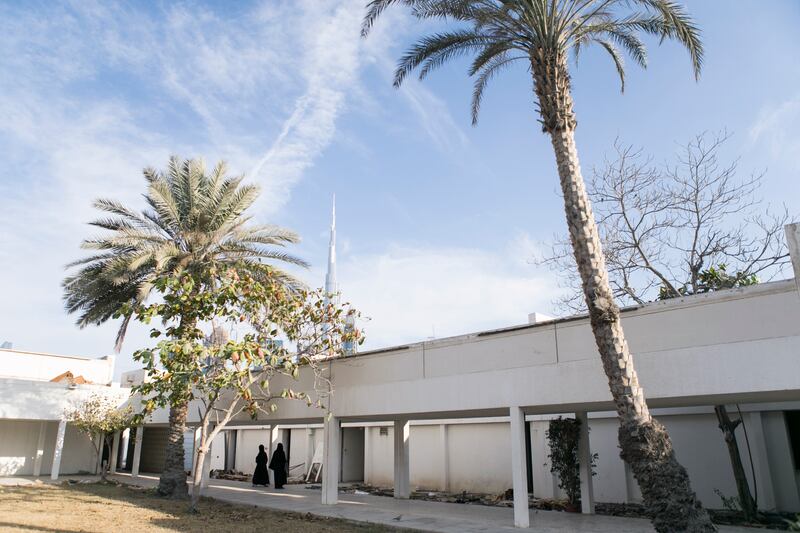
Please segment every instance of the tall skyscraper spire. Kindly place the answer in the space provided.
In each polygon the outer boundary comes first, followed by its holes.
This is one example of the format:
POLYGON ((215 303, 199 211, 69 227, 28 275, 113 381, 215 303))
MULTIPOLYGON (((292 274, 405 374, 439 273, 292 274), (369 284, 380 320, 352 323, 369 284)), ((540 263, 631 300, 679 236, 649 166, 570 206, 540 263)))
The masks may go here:
POLYGON ((335 200, 335 194, 333 195, 332 216, 332 220, 331 224, 327 272, 325 282, 325 292, 329 295, 337 295, 333 298, 338 301, 338 286, 336 272, 336 223, 335 200))
MULTIPOLYGON (((335 194, 333 195, 332 214, 328 259, 328 264, 325 282, 326 303, 330 303, 337 307, 340 303, 340 298, 336 267, 336 215, 335 194)), ((352 341, 345 341, 342 346, 342 350, 345 355, 353 355, 356 351, 356 343, 352 341)), ((355 321, 353 315, 348 313, 345 319, 345 330, 352 333, 355 328, 355 321)), ((325 331, 330 331, 330 327, 328 324, 325 331)))

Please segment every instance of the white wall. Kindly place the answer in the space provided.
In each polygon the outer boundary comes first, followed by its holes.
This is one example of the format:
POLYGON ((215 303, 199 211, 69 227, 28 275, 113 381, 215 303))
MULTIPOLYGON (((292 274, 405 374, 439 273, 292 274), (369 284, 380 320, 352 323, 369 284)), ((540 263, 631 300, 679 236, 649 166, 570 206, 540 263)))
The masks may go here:
MULTIPOLYGON (((662 414, 655 417, 668 429, 679 462, 686 468, 697 496, 706 507, 721 508, 722 503, 715 489, 730 497, 736 495, 736 487, 726 446, 715 415, 710 413, 662 414)), ((748 411, 744 414, 749 433, 759 491, 759 504, 761 508, 800 512, 800 497, 782 410, 754 412, 763 422, 763 434, 759 443, 759 434, 748 411), (763 466, 758 460, 758 449, 764 446, 765 462, 763 466)), ((641 494, 635 481, 620 458, 617 442, 617 419, 612 417, 598 418, 590 418, 590 435, 591 451, 598 454, 596 470, 597 474, 593 479, 595 499, 599 502, 636 502, 641 500, 641 494)), ((531 421, 531 434, 534 476, 534 494, 542 498, 564 493, 558 489, 547 460, 548 447, 545 436, 548 421, 531 421)), ((754 489, 747 445, 742 429, 737 429, 737 438, 743 463, 753 493, 754 489)))
MULTIPOLYGON (((581 409, 591 411, 614 409, 608 383, 594 344, 588 319, 578 317, 570 320, 523 326, 402 346, 331 361, 329 378, 335 390, 329 402, 331 411, 342 419, 392 420, 413 413, 418 418, 468 416, 501 416, 514 404, 529 413, 547 414, 581 409)), ((800 395, 800 375, 797 371, 796 348, 800 339, 800 300, 792 282, 778 282, 649 304, 640 308, 624 311, 622 319, 651 408, 708 405, 722 402, 791 401, 800 395), (759 372, 753 372, 753 353, 759 355, 759 372)), ((323 413, 294 400, 277 401, 281 423, 320 422, 323 413)), ((299 383, 291 382, 293 389, 313 390, 313 372, 303 371, 299 383)), ((275 377, 273 387, 284 387, 283 377, 275 377)))
MULTIPOLYGON (((507 423, 501 422, 483 423, 447 424, 449 491, 459 491, 500 493, 511 487, 510 431, 507 423)), ((410 485, 416 490, 445 490, 443 471, 446 465, 439 424, 412 423, 410 427, 410 485)), ((368 463, 365 473, 365 482, 374 486, 389 487, 393 485, 393 428, 388 426, 386 435, 380 435, 380 427, 367 427, 367 434, 370 441, 365 459, 368 463)))
POLYGON ((510 448, 510 426, 506 423, 490 423, 486 424, 456 424, 448 426, 449 454, 450 491, 461 491, 489 493, 500 493, 512 487, 512 478, 510 448))
POLYGON ((410 481, 412 486, 418 490, 428 489, 433 490, 445 490, 441 483, 445 457, 441 443, 440 429, 438 425, 411 425, 410 430, 410 444, 409 448, 410 462, 410 481))
MULTIPOLYGON (((447 425, 448 490, 497 494, 511 487, 510 437, 508 423, 504 420, 475 423, 451 423, 447 425)), ((713 412, 688 412, 673 414, 675 410, 655 415, 669 431, 679 460, 687 469, 695 491, 705 507, 722 508, 721 500, 715 493, 716 488, 727 496, 735 496, 736 488, 725 444, 713 412)), ((782 411, 759 411, 751 405, 744 414, 750 437, 759 489, 761 508, 800 512, 800 497, 782 411), (759 444, 751 413, 763 422, 764 468, 757 459, 759 444)), ((595 500, 599 502, 641 502, 641 494, 635 481, 619 456, 617 441, 617 420, 611 412, 590 417, 590 450, 598 455, 593 481, 595 500)), ((430 422, 413 422, 410 429, 411 486, 417 490, 443 490, 443 451, 440 425, 430 422)), ((393 485, 393 427, 387 427, 387 435, 380 436, 380 427, 367 427, 366 482, 374 486, 389 487, 393 485)), ((549 421, 541 416, 531 422, 531 449, 535 496, 544 498, 563 497, 556 478, 550 471, 546 433, 549 421)), ((740 428, 737 432, 743 462, 749 478, 750 465, 746 444, 740 428)), ((783 404, 786 409, 796 409, 797 404, 783 404)))
MULTIPOLYGON (((370 462, 365 468, 365 476, 369 477, 364 481, 374 486, 383 487, 389 487, 393 486, 393 458, 394 454, 393 441, 393 428, 388 426, 386 434, 381 435, 380 427, 369 427, 365 429, 368 432, 370 441, 365 459, 370 462)), ((413 437, 411 437, 410 444, 410 454, 414 442, 413 437)), ((414 431, 413 425, 410 432, 414 431)))
POLYGON ((113 378, 114 356, 108 356, 97 359, 22 351, 16 350, 0 349, 0 377, 9 378, 48 381, 67 371, 71 371, 75 377, 81 375, 87 380, 96 384, 106 385, 111 383, 113 378))
POLYGON ((70 389, 67 384, 4 378, 0 378, 0 419, 43 420, 49 420, 54 421, 62 418, 66 409, 76 405, 91 395, 97 393, 112 396, 121 402, 130 395, 130 389, 93 385, 80 385, 70 389))
POLYGON ((269 451, 269 430, 265 428, 243 429, 238 427, 237 438, 235 466, 236 470, 252 475, 255 470, 255 458, 258 453, 258 446, 264 444, 265 450, 269 451))
MULTIPOLYGON (((0 476, 28 476, 33 475, 41 421, 0 420, 0 476)), ((61 474, 94 473, 96 465, 96 457, 93 445, 86 435, 69 425, 66 430, 60 470, 61 474)), ((54 422, 45 422, 45 436, 40 476, 49 475, 51 471, 58 424, 54 422)))

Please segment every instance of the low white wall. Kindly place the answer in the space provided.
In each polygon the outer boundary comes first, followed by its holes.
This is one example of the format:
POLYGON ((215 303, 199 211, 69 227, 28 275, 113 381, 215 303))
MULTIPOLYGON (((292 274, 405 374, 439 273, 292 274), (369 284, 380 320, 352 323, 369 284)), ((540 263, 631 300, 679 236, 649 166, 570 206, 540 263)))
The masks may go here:
MULTIPOLYGON (((711 508, 723 508, 716 490, 729 497, 736 496, 736 485, 731 468, 728 451, 714 413, 662 415, 656 417, 668 430, 679 462, 687 469, 694 490, 704 506, 711 508)), ((800 511, 800 498, 783 411, 745 412, 744 417, 748 430, 759 493, 759 507, 766 510, 800 511)), ((590 441, 592 453, 597 453, 596 475, 593 479, 595 500, 601 502, 641 502, 641 493, 631 473, 620 458, 617 442, 617 419, 610 418, 590 418, 590 441)), ((550 470, 547 454, 549 450, 545 436, 548 424, 547 420, 531 421, 531 435, 534 478, 534 494, 539 497, 564 496, 550 470)), ((737 429, 737 438, 744 467, 753 493, 754 487, 747 445, 742 429, 737 429)))
POLYGON ((445 457, 443 450, 439 425, 422 426, 411 426, 411 444, 409 449, 410 459, 410 478, 412 486, 417 489, 444 490, 441 483, 445 457))
MULTIPOLYGON (((45 427, 45 435, 40 476, 49 475, 52 467, 58 424, 54 422, 24 421, 16 420, 0 420, 0 476, 29 476, 34 474, 34 467, 40 430, 43 423, 45 427)), ((86 435, 69 425, 66 430, 60 470, 60 474, 94 473, 96 465, 96 457, 93 445, 86 435)))
MULTIPOLYGON (((316 448, 322 446, 322 428, 312 429, 312 441, 307 443, 306 428, 283 428, 279 427, 278 442, 285 442, 291 433, 290 466, 294 467, 300 464, 304 464, 302 469, 298 468, 292 470, 292 476, 300 476, 301 469, 304 475, 308 468, 308 460, 313 457, 313 453, 316 448)), ((235 466, 236 470, 250 474, 255 470, 255 458, 258 453, 258 446, 262 443, 269 454, 269 444, 270 432, 268 427, 261 427, 247 428, 237 427, 237 438, 235 466)))
POLYGON ((258 428, 256 429, 237 429, 237 436, 235 469, 244 473, 252 475, 256 467, 255 459, 258 453, 258 446, 263 444, 268 451, 269 447, 269 429, 258 428))
MULTIPOLYGON (((393 472, 393 427, 388 427, 382 435, 379 427, 367 427, 366 431, 369 436, 370 442, 367 447, 365 461, 370 461, 365 466, 365 482, 371 485, 381 487, 392 487, 394 475, 393 472)), ((414 426, 412 426, 410 432, 410 455, 413 448, 414 438, 414 426)), ((411 483, 414 483, 413 478, 411 483)))
MULTIPOLYGON (((444 486, 444 450, 440 424, 412 423, 410 433, 410 471, 412 487, 419 490, 438 490, 499 493, 511 487, 510 428, 506 421, 446 424, 448 487, 444 486)), ((736 496, 736 488, 725 444, 714 413, 700 412, 656 416, 667 427, 679 460, 688 471, 694 489, 705 507, 722 508, 716 489, 728 496, 736 496)), ((744 412, 758 485, 760 508, 800 512, 800 494, 782 410, 744 412)), ((641 493, 630 471, 620 458, 617 442, 617 419, 611 416, 589 418, 591 451, 598 454, 593 481, 595 500, 599 502, 641 502, 641 493)), ((369 441, 365 458, 365 481, 375 486, 391 487, 393 483, 393 427, 387 427, 386 435, 380 435, 380 427, 367 427, 365 436, 369 441)), ((549 421, 542 416, 530 423, 534 495, 546 498, 563 497, 556 478, 550 471, 546 433, 549 421)), ((740 428, 737 432, 742 459, 753 489, 749 457, 743 433, 740 428)))
MULTIPOLYGON (((510 431, 507 423, 503 422, 447 424, 448 452, 445 457, 440 426, 436 424, 412 424, 410 428, 410 479, 412 487, 418 490, 442 490, 499 493, 511 487, 510 431), (449 470, 448 489, 444 485, 444 468, 449 470)), ((366 438, 370 439, 366 458, 365 482, 374 486, 389 487, 393 485, 393 427, 388 427, 385 435, 381 435, 380 427, 368 427, 366 438)))
POLYGON ((510 426, 506 423, 487 423, 485 424, 465 424, 449 425, 448 430, 449 452, 449 483, 451 491, 461 491, 489 493, 500 493, 512 487, 512 476, 510 450, 510 426))

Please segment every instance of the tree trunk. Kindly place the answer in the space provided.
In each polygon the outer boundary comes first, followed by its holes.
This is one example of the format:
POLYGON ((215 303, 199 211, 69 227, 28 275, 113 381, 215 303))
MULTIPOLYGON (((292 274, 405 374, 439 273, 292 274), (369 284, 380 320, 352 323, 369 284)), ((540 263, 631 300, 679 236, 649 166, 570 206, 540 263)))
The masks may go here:
POLYGON ((193 483, 191 496, 190 511, 195 512, 197 511, 197 506, 202 490, 202 481, 204 473, 205 464, 205 459, 207 452, 201 441, 201 445, 198 449, 192 474, 193 479, 193 483))
POLYGON ((189 495, 184 464, 184 433, 186 429, 186 424, 188 409, 188 401, 170 406, 169 419, 169 433, 165 453, 166 457, 164 469, 159 479, 158 494, 174 498, 185 498, 189 495))
POLYGON ((205 462, 208 451, 208 445, 211 441, 208 434, 208 423, 203 419, 200 428, 200 433, 199 444, 193 465, 193 469, 192 473, 193 483, 191 495, 190 512, 196 512, 203 487, 203 478, 205 474, 205 470, 206 466, 205 462))
POLYGON ((669 437, 664 427, 650 415, 623 332, 618 309, 610 287, 599 235, 581 173, 574 134, 576 123, 574 115, 566 57, 547 54, 542 50, 530 57, 535 89, 544 131, 550 134, 556 160, 564 200, 567 223, 593 332, 620 421, 619 436, 621 456, 630 466, 641 489, 644 501, 656 530, 660 532, 707 532, 716 530, 692 489, 686 470, 678 463, 669 437))
POLYGON ((719 423, 719 427, 722 431, 728 449, 737 489, 739 504, 746 520, 750 522, 754 521, 757 517, 757 505, 751 494, 744 467, 742 463, 735 431, 741 420, 732 421, 729 417, 725 405, 716 405, 715 410, 719 423))

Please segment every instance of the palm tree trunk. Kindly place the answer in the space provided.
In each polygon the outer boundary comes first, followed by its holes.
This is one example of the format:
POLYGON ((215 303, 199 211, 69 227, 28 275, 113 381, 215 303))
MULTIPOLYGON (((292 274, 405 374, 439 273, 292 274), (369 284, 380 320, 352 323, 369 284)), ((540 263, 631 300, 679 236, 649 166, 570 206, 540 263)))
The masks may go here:
POLYGON ((664 427, 651 417, 633 363, 633 359, 626 342, 618 308, 613 299, 598 231, 581 173, 574 133, 576 128, 566 57, 547 57, 541 50, 531 57, 532 74, 544 131, 550 134, 555 155, 564 200, 567 223, 593 332, 620 421, 618 436, 622 459, 629 464, 641 489, 644 501, 657 532, 689 531, 694 532, 717 531, 692 489, 686 470, 678 463, 669 437, 664 427))
POLYGON ((165 454, 165 466, 159 480, 158 494, 174 498, 185 498, 189 495, 184 464, 184 435, 188 411, 188 401, 170 406, 169 419, 169 431, 165 454))

